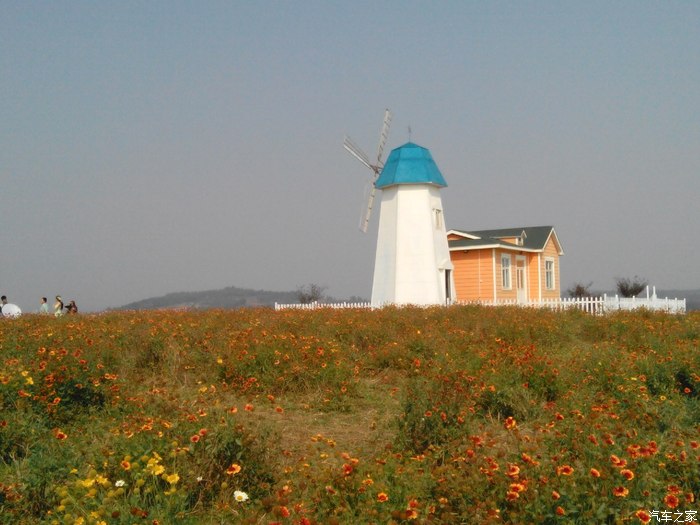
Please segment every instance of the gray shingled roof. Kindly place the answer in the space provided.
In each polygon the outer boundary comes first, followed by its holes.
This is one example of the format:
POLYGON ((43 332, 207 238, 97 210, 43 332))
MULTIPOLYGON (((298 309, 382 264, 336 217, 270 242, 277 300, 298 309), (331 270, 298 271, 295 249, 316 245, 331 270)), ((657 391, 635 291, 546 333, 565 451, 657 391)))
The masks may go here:
MULTIPOLYGON (((475 237, 479 239, 461 239, 448 241, 449 248, 463 248, 468 249, 492 247, 537 251, 543 250, 548 240, 554 229, 552 226, 538 226, 534 227, 525 227, 475 231, 457 230, 453 231, 475 237), (502 239, 516 237, 520 236, 524 231, 525 235, 524 244, 520 246, 510 242, 503 241, 502 239)), ((561 247, 557 238, 557 243, 561 251, 561 247)))

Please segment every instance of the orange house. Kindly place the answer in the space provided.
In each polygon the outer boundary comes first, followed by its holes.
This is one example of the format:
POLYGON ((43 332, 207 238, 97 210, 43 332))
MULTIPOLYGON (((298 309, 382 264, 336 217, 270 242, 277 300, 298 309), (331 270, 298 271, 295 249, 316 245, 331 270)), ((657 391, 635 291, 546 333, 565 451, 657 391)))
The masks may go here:
POLYGON ((561 298, 559 257, 564 254, 553 226, 529 227, 474 231, 451 230, 447 232, 450 258, 453 265, 454 295, 455 301, 499 301, 508 300, 520 302, 536 301, 561 298))

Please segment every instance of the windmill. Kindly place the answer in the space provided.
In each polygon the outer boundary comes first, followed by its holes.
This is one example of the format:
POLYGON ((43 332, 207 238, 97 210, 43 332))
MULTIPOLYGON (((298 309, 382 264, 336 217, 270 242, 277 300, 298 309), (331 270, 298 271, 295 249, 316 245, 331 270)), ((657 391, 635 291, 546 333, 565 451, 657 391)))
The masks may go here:
POLYGON ((453 292, 454 282, 440 192, 447 184, 430 153, 426 148, 410 142, 392 150, 384 164, 382 158, 391 119, 390 111, 386 110, 378 147, 377 156, 374 162, 346 136, 344 148, 373 172, 372 186, 366 211, 361 218, 360 230, 366 231, 373 207, 376 190, 381 190, 381 195, 371 302, 377 306, 389 304, 406 304, 425 305, 449 303, 455 299, 453 292))
POLYGON ((376 194, 376 188, 375 184, 383 168, 382 154, 387 140, 392 116, 390 110, 386 108, 383 123, 380 134, 375 164, 371 163, 369 158, 347 135, 344 140, 344 148, 352 155, 373 172, 372 185, 369 194, 367 208, 362 214, 360 220, 360 230, 366 234, 376 194))

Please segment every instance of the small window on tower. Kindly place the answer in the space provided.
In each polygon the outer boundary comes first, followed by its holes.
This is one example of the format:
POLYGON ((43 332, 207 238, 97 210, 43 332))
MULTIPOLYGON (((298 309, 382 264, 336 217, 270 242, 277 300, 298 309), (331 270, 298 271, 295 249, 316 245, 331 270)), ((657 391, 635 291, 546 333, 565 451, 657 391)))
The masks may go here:
POLYGON ((442 210, 438 209, 434 209, 435 226, 436 230, 442 228, 443 223, 442 222, 442 210))

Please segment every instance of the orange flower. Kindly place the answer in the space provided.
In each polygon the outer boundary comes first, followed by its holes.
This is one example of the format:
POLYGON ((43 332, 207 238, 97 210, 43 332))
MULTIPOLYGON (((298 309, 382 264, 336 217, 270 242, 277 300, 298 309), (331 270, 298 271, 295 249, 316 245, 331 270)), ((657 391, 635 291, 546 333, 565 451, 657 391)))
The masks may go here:
POLYGON ((200 439, 200 436, 197 434, 194 435, 190 437, 190 441, 193 443, 197 443, 200 439))
POLYGON ((126 471, 130 470, 131 468, 130 462, 125 460, 120 463, 120 464, 122 468, 126 471))
POLYGON ((627 481, 632 480, 635 476, 633 471, 629 469, 621 469, 620 473, 627 481))
POLYGON ((613 488, 613 495, 617 497, 625 497, 629 494, 629 490, 626 487, 620 486, 613 488))
POLYGON ((616 454, 615 456, 614 454, 610 456, 611 463, 616 467, 621 468, 625 467, 627 463, 626 460, 619 458, 616 454))
POLYGON ((635 512, 635 516, 639 519, 641 523, 646 524, 647 524, 651 521, 651 517, 649 513, 645 510, 639 510, 635 512))
POLYGON ((520 483, 511 483, 509 486, 509 490, 514 492, 518 492, 519 493, 525 491, 527 487, 524 484, 520 483))
POLYGON ((385 502, 388 501, 389 498, 387 494, 383 492, 380 492, 377 496, 377 501, 381 502, 385 502))
POLYGON ((558 506, 555 511, 557 515, 562 516, 566 513, 562 506, 558 506))
POLYGON ((54 434, 55 438, 59 440, 64 440, 69 436, 59 429, 54 430, 54 434))
POLYGON ((507 491, 506 496, 507 500, 509 501, 513 501, 519 498, 519 493, 514 491, 507 491))
POLYGON ((240 472, 241 470, 241 466, 235 463, 232 464, 232 465, 228 467, 226 471, 225 471, 227 475, 234 475, 240 472))
POLYGON ((674 509, 675 508, 679 505, 679 498, 674 494, 667 494, 664 499, 664 502, 668 508, 674 509))
POLYGON ((601 476, 601 472, 594 468, 591 468, 590 471, 591 476, 593 476, 594 478, 598 478, 601 476))
POLYGON ((561 494, 554 490, 553 490, 551 495, 553 500, 555 500, 555 501, 561 498, 561 494))
POLYGON ((513 478, 518 477, 518 476, 520 472, 520 468, 515 464, 508 464, 508 468, 506 472, 506 476, 513 478))
POLYGON ((572 467, 568 465, 563 465, 556 468, 557 475, 561 475, 570 476, 574 471, 573 467, 572 467))
POLYGON ((254 406, 253 405, 248 403, 248 404, 245 405, 244 408, 245 411, 252 412, 254 410, 254 406))
POLYGON ((517 427, 517 423, 515 419, 510 416, 505 419, 504 424, 505 429, 509 430, 513 430, 517 427))

